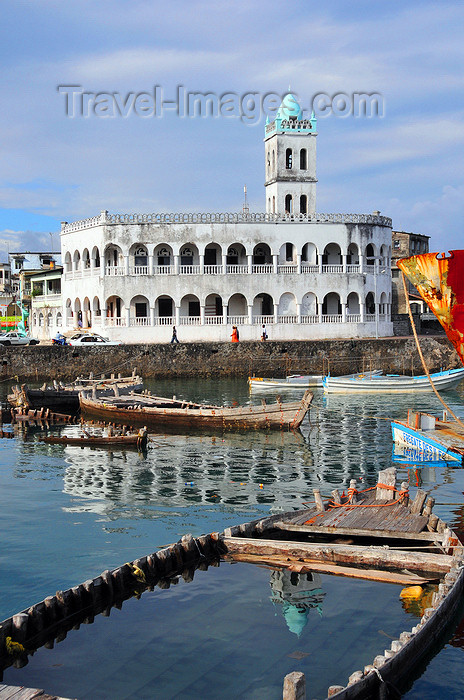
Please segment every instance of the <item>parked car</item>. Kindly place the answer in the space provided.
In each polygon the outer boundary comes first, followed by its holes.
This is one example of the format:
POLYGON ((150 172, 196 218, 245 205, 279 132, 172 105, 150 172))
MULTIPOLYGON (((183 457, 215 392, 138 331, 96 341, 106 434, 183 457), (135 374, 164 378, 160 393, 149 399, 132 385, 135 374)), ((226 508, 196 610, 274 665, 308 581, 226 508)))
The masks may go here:
POLYGON ((72 337, 69 341, 69 345, 74 346, 101 345, 99 346, 118 346, 122 344, 121 341, 112 341, 105 337, 95 334, 82 334, 78 333, 72 337))
POLYGON ((4 333, 0 334, 0 344, 5 346, 12 345, 34 345, 39 344, 39 340, 30 336, 25 336, 15 331, 11 331, 4 333))

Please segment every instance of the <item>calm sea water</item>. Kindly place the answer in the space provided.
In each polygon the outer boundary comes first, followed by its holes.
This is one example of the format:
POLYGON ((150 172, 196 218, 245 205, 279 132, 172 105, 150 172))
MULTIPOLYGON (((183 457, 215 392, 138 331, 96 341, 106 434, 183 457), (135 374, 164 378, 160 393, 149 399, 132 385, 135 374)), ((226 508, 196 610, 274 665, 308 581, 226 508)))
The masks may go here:
MULTIPOLYGON (((318 485, 323 495, 335 487, 345 488, 352 477, 365 486, 374 485, 378 470, 392 465, 392 444, 388 417, 403 417, 408 407, 438 412, 441 407, 434 396, 324 396, 319 392, 300 434, 228 434, 221 436, 154 435, 146 457, 134 453, 45 445, 36 441, 40 431, 33 429, 16 439, 0 441, 0 620, 52 594, 174 541, 187 532, 197 535, 281 510, 293 509, 312 499, 312 489, 318 485)), ((404 608, 399 598, 401 587, 327 576, 295 577, 244 564, 225 564, 196 574, 193 582, 147 593, 111 613, 73 631, 53 649, 40 649, 23 669, 7 669, 4 683, 44 688, 48 692, 76 698, 249 698, 255 700, 281 698, 283 677, 291 670, 305 671, 309 698, 324 698, 329 684, 346 682, 349 675, 381 653, 402 630, 411 628, 420 613, 416 607, 404 608)), ((448 467, 399 468, 401 477, 433 494, 437 501, 436 513, 463 532, 464 470, 448 467)), ((460 680, 464 670, 463 647, 464 632, 459 632, 431 663, 406 698, 464 698, 460 680)), ((261 396, 250 397, 246 381, 177 381, 160 381, 149 386, 155 393, 216 402, 260 402, 261 396)), ((451 407, 464 416, 464 388, 446 395, 451 407)))

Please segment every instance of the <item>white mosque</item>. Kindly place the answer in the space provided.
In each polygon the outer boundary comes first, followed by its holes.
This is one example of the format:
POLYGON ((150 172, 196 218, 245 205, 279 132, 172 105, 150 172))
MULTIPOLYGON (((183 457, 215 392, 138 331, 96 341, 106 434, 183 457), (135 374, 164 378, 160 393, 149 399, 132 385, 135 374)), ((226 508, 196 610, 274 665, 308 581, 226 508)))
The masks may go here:
POLYGON ((61 291, 63 307, 57 311, 65 331, 81 325, 127 343, 169 341, 175 324, 180 341, 229 341, 233 324, 238 327, 241 340, 258 340, 264 323, 270 340, 361 337, 391 335, 391 220, 376 213, 370 214, 316 214, 316 118, 305 119, 295 98, 288 96, 273 120, 264 127, 266 213, 250 213, 245 206, 241 213, 111 214, 103 210, 98 216, 61 225, 61 255, 64 266, 61 291))

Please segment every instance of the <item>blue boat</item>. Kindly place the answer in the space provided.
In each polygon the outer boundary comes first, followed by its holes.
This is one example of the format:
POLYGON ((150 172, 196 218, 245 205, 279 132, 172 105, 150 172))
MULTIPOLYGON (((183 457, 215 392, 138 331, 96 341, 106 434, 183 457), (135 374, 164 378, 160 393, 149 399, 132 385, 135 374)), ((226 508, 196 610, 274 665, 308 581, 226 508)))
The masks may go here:
POLYGON ((430 414, 419 412, 408 411, 408 417, 406 422, 396 421, 391 422, 393 440, 396 444, 403 445, 422 454, 427 461, 436 460, 456 461, 463 465, 464 461, 464 430, 456 421, 448 421, 445 412, 442 420, 430 414))

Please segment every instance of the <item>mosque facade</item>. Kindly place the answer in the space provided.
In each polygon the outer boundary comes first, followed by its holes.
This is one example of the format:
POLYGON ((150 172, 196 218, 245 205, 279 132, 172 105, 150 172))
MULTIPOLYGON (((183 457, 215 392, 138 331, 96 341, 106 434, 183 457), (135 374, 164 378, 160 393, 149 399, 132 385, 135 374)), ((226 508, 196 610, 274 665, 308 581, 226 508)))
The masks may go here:
POLYGON ((61 230, 62 280, 62 323, 65 331, 81 326, 125 342, 168 342, 176 325, 179 341, 230 340, 232 326, 237 326, 241 340, 258 340, 265 324, 269 340, 383 336, 392 334, 391 313, 391 220, 375 212, 371 214, 316 214, 316 118, 304 119, 295 98, 281 105, 274 121, 265 125, 265 213, 250 213, 246 206, 240 213, 111 214, 103 210, 99 215, 74 223, 63 222, 61 230))

